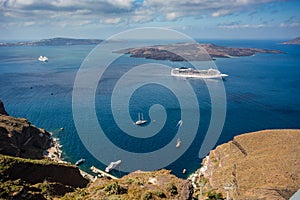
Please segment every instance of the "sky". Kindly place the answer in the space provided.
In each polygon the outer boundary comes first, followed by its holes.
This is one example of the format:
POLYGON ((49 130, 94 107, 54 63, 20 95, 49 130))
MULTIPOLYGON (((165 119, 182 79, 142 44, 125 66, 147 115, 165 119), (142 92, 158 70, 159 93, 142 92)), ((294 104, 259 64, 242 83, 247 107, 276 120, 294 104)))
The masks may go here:
POLYGON ((186 34, 194 38, 223 39, 290 39, 300 36, 300 0, 294 0, 288 1, 280 0, 0 0, 0 41, 15 40, 34 40, 57 37, 88 38, 92 38, 105 39, 122 31, 134 28, 151 27, 161 27, 173 29, 186 34))

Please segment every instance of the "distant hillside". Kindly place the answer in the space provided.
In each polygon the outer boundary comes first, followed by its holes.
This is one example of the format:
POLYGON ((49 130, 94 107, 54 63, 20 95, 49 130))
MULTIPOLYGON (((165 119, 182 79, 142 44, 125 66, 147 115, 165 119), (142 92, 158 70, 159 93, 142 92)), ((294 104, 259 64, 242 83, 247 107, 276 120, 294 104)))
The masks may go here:
POLYGON ((283 54, 284 52, 278 50, 274 50, 254 48, 241 48, 221 46, 216 45, 212 44, 186 43, 177 43, 175 44, 150 46, 144 47, 125 49, 116 52, 119 53, 128 54, 132 57, 143 58, 159 60, 182 61, 186 60, 191 61, 205 61, 210 60, 213 58, 227 58, 245 56, 250 56, 254 55, 258 53, 262 53, 283 54))
POLYGON ((0 43, 0 47, 3 46, 52 46, 69 45, 96 45, 103 41, 104 40, 94 39, 81 39, 65 38, 61 38, 57 37, 59 38, 44 39, 36 41, 19 42, 15 43, 0 43))
POLYGON ((291 40, 281 43, 282 44, 295 44, 299 45, 300 43, 300 37, 296 37, 298 38, 295 38, 291 40))

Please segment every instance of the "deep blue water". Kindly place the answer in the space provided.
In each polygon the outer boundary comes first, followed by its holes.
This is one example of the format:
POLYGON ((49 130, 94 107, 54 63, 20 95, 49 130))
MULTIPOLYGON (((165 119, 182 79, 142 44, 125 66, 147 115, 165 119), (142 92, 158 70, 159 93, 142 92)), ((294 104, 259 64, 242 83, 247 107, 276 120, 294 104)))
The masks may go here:
MULTIPOLYGON (((0 98, 5 104, 6 109, 10 115, 17 117, 26 117, 34 124, 53 132, 56 137, 60 138, 65 160, 73 162, 83 157, 88 161, 81 167, 87 171, 92 164, 104 170, 104 165, 91 156, 82 144, 77 133, 73 119, 72 110, 72 91, 76 73, 84 59, 95 46, 50 46, 46 47, 0 47, 0 98), (37 57, 44 54, 49 58, 49 62, 45 63, 38 62, 37 57), (59 131, 59 127, 64 127, 64 131, 59 131)), ((230 140, 236 135, 243 133, 266 129, 300 128, 300 46, 294 45, 281 45, 279 41, 249 40, 245 41, 233 40, 219 40, 217 41, 203 41, 221 45, 241 47, 252 47, 282 50, 287 54, 258 54, 254 56, 225 59, 217 59, 215 63, 220 71, 230 75, 224 82, 227 100, 227 107, 226 118, 223 130, 217 144, 221 144, 230 140)), ((138 65, 149 62, 145 59, 122 56, 116 62, 112 64, 111 71, 107 71, 104 79, 100 81, 101 87, 97 88, 96 103, 97 114, 99 122, 115 145, 136 153, 153 151, 162 147, 174 137, 175 128, 180 116, 179 104, 174 95, 165 88, 154 84, 146 86, 135 92, 131 99, 130 114, 134 121, 138 112, 144 112, 146 120, 150 118, 146 111, 155 103, 165 106, 168 117, 166 124, 160 133, 146 140, 130 137, 123 133, 116 124, 111 114, 110 101, 111 92, 117 80, 134 65, 138 65)), ((201 161, 198 157, 198 153, 210 120, 210 101, 208 92, 204 82, 200 80, 184 80, 190 82, 197 94, 201 114, 198 133, 192 144, 180 159, 168 166, 175 174, 181 177, 186 177, 181 172, 184 167, 191 172, 200 166, 201 161)), ((167 61, 150 61, 172 66, 181 66, 185 64, 180 62, 174 63, 167 61)), ((115 176, 121 174, 114 171, 115 176)))

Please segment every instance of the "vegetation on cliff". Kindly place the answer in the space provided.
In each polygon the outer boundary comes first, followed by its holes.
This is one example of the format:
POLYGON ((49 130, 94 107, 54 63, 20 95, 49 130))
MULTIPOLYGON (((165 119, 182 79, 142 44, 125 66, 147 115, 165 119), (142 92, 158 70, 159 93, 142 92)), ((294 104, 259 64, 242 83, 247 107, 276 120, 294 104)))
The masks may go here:
POLYGON ((41 199, 53 196, 61 196, 68 192, 74 191, 77 188, 82 188, 88 185, 88 181, 82 177, 78 168, 69 164, 61 164, 52 161, 48 159, 37 160, 15 157, 8 156, 0 154, 0 198, 7 199, 28 199, 40 197, 41 199))
POLYGON ((170 171, 166 170, 161 170, 159 171, 149 172, 145 172, 137 171, 125 176, 118 180, 110 180, 105 178, 101 178, 97 180, 84 190, 78 190, 72 193, 66 194, 63 198, 64 200, 81 199, 112 199, 133 200, 166 199, 184 199, 182 200, 192 199, 193 189, 191 185, 190 181, 185 180, 178 178, 170 173, 170 171))

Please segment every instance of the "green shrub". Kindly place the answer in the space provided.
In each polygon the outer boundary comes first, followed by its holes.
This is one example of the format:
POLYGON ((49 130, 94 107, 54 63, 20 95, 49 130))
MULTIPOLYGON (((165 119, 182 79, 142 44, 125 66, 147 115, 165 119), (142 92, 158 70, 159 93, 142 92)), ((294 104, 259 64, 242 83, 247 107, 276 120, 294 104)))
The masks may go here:
POLYGON ((107 193, 109 195, 116 195, 123 194, 127 192, 127 190, 119 185, 117 182, 112 182, 114 183, 107 184, 104 189, 107 193))
POLYGON ((82 189, 77 189, 73 192, 71 193, 67 193, 63 198, 62 196, 62 200, 83 200, 87 199, 85 197, 87 194, 84 188, 82 189))
POLYGON ((142 200, 148 200, 152 199, 152 192, 148 190, 146 191, 142 194, 142 200))
POLYGON ((166 198, 166 195, 161 191, 153 191, 153 194, 158 197, 161 198, 166 198))
POLYGON ((222 193, 210 192, 212 191, 208 192, 208 195, 207 196, 209 200, 223 200, 224 199, 222 193))
POLYGON ((171 195, 172 196, 179 194, 178 193, 176 185, 172 182, 168 183, 166 188, 167 190, 171 195))
POLYGON ((19 179, 17 180, 12 181, 10 180, 5 182, 1 182, 0 185, 0 199, 7 199, 12 196, 14 196, 19 193, 20 193, 24 190, 25 186, 23 182, 19 179))

